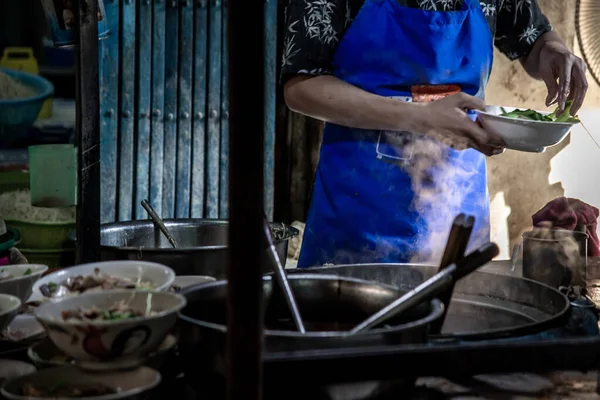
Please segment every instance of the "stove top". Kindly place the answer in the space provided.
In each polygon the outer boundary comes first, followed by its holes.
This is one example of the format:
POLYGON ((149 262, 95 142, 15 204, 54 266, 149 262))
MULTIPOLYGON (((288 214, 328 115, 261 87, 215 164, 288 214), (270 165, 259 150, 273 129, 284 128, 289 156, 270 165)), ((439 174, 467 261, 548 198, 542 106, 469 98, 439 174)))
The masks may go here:
MULTIPOLYGON (((595 398, 596 380, 595 374, 584 374, 576 372, 563 372, 544 376, 535 374, 524 373, 489 375, 482 375, 466 379, 420 378, 415 381, 375 382, 340 385, 318 388, 311 388, 299 377, 297 385, 279 388, 270 387, 265 389, 264 400, 380 400, 455 400, 464 399, 477 400, 494 399, 539 398, 540 394, 546 399, 558 399, 565 400, 572 399, 595 398)), ((224 392, 211 391, 207 385, 199 391, 193 389, 181 378, 170 382, 165 382, 150 400, 169 398, 175 398, 183 400, 202 399, 225 399, 224 392)))

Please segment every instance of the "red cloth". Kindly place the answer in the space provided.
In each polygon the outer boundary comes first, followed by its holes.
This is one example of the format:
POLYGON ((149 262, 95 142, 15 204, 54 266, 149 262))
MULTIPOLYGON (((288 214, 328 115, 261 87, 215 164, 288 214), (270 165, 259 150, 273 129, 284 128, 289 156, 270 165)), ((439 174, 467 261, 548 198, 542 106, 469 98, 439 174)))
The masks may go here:
POLYGON ((533 224, 536 228, 550 223, 553 228, 573 230, 579 225, 584 225, 589 236, 588 245, 588 256, 595 257, 600 256, 600 241, 597 234, 597 222, 600 214, 599 209, 574 198, 559 197, 550 202, 532 216, 533 224))

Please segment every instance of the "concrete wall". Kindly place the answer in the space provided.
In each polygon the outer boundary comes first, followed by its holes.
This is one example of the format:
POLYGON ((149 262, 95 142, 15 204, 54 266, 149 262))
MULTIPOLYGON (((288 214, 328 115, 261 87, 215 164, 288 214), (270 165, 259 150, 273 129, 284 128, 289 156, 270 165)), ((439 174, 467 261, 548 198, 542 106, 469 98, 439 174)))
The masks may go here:
MULTIPOLYGON (((511 246, 520 240, 520 234, 531 227, 531 215, 555 197, 561 196, 576 197, 600 208, 600 186, 592 183, 599 180, 594 172, 600 170, 600 149, 582 127, 575 128, 569 138, 559 145, 542 154, 532 154, 510 151, 489 160, 488 167, 489 184, 492 203, 492 239, 501 246, 501 257, 508 258, 511 246)), ((532 108, 544 110, 547 92, 543 82, 534 81, 526 75, 519 63, 510 62, 502 55, 497 52, 492 76, 487 91, 487 103, 492 104, 532 108)), ((575 34, 575 0, 540 0, 541 6, 556 30, 570 47, 578 51, 575 34)), ((597 142, 600 143, 600 88, 589 75, 590 91, 580 115, 583 122, 597 142)))

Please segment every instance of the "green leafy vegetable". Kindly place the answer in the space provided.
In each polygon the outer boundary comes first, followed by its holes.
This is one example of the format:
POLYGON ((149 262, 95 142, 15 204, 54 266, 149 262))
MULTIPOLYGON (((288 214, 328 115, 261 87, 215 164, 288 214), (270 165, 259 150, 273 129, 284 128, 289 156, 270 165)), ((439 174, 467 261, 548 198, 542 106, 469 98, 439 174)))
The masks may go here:
POLYGON ((32 272, 33 271, 29 268, 25 271, 24 276, 30 275, 32 272))
POLYGON ((56 288, 58 286, 57 284, 53 282, 49 282, 48 285, 47 283, 48 289, 52 290, 56 288))
POLYGON ((558 116, 559 110, 558 106, 552 114, 544 115, 532 109, 522 110, 518 109, 508 112, 503 108, 501 108, 502 112, 501 116, 518 119, 523 119, 533 121, 551 122, 568 123, 576 123, 580 122, 579 117, 573 117, 569 114, 572 106, 572 102, 570 99, 566 104, 565 111, 558 116))
POLYGON ((48 391, 50 394, 54 394, 58 391, 66 387, 68 384, 66 381, 62 380, 61 380, 57 382, 48 389, 48 391))

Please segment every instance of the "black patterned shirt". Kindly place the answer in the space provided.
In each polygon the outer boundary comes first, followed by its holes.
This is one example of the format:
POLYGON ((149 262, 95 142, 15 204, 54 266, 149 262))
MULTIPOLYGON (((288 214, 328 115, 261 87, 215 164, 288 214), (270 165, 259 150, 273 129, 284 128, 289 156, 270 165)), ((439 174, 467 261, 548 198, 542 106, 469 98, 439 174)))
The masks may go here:
MULTIPOLYGON (((286 11, 286 29, 283 47, 282 72, 282 84, 291 77, 297 75, 325 75, 333 73, 333 56, 340 40, 363 4, 365 0, 288 0, 286 11)), ((528 54, 537 38, 544 33, 551 31, 552 27, 540 8, 537 0, 481 0, 480 5, 487 20, 494 39, 495 46, 511 60, 516 60, 528 54)), ((461 9, 464 0, 397 0, 401 5, 429 10, 452 11, 461 9)))

